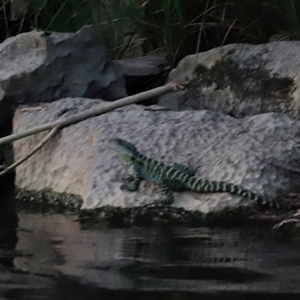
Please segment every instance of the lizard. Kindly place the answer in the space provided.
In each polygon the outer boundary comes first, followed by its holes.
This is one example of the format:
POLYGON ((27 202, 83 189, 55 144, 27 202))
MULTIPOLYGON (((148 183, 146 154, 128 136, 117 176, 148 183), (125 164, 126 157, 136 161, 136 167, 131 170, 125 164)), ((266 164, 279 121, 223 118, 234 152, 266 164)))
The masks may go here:
POLYGON ((219 193, 224 192, 245 197, 256 202, 261 205, 267 205, 272 206, 272 202, 269 202, 263 195, 249 190, 240 185, 238 185, 221 181, 212 181, 205 179, 195 177, 195 171, 184 165, 176 163, 170 166, 158 161, 144 155, 132 144, 120 138, 109 139, 108 144, 116 151, 123 160, 130 164, 133 169, 133 173, 134 179, 131 185, 122 184, 121 189, 132 192, 137 191, 142 180, 145 179, 155 183, 159 185, 166 197, 166 198, 156 202, 166 205, 171 205, 175 199, 171 190, 188 190, 201 193, 219 193))

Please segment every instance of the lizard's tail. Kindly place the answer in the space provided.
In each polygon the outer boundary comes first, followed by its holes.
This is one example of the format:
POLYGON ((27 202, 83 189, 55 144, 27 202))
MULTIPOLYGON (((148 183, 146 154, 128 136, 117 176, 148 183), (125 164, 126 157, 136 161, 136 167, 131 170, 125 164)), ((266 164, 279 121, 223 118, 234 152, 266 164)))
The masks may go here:
POLYGON ((256 202, 262 205, 266 205, 267 204, 271 206, 273 205, 263 196, 258 193, 253 192, 239 185, 235 185, 235 184, 218 181, 209 181, 204 179, 200 179, 194 178, 197 179, 192 181, 189 187, 189 188, 194 191, 202 193, 226 192, 228 193, 237 195, 245 197, 255 201, 256 202))

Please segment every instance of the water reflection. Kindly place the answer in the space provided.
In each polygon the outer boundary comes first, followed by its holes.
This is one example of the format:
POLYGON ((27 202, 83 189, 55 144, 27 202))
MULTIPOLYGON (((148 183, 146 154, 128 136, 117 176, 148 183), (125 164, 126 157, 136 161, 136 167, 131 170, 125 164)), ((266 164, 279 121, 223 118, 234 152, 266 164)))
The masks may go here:
POLYGON ((103 227, 96 230, 82 230, 79 223, 75 221, 76 216, 25 214, 21 212, 18 230, 11 229, 10 234, 3 231, 3 241, 0 251, 12 250, 10 257, 1 254, 0 291, 5 290, 0 296, 10 299, 97 299, 127 299, 137 296, 141 299, 165 298, 170 299, 195 299, 201 295, 202 299, 247 299, 248 295, 254 293, 258 299, 267 299, 265 295, 288 295, 289 300, 300 292, 300 263, 299 240, 282 243, 277 242, 268 228, 220 229, 178 227, 113 229, 103 227), (226 291, 227 298, 221 293, 226 291))
POLYGON ((13 267, 13 262, 14 256, 12 251, 14 250, 17 244, 18 240, 17 234, 18 218, 16 214, 6 214, 8 215, 4 215, 0 216, 0 265, 7 267, 13 267))

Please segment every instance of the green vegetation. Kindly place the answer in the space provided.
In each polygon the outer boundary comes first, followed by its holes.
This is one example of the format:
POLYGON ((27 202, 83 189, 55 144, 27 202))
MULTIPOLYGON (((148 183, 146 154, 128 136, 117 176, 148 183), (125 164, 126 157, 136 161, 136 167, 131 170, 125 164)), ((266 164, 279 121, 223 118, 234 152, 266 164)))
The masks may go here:
MULTIPOLYGON (((127 50, 138 45, 142 45, 144 53, 161 49, 167 49, 173 56, 177 60, 188 54, 206 50, 223 45, 236 42, 261 43, 268 42, 276 33, 278 38, 293 39, 300 39, 300 0, 295 0, 147 0, 27 0, 29 4, 27 17, 32 28, 49 32, 75 32, 84 25, 93 24, 96 28, 102 41, 115 57, 122 57, 127 50)), ((7 6, 8 0, 4 0, 0 12, 1 19, 7 21, 1 23, 3 30, 8 30, 9 23, 7 19, 7 6)), ((19 26, 23 26, 24 22, 20 22, 19 26)))
POLYGON ((60 0, 29 0, 29 7, 31 23, 33 28, 38 30, 42 30, 49 33, 54 32, 75 32, 83 26, 92 23, 92 18, 91 14, 92 8, 88 1, 68 0, 58 1, 60 0))

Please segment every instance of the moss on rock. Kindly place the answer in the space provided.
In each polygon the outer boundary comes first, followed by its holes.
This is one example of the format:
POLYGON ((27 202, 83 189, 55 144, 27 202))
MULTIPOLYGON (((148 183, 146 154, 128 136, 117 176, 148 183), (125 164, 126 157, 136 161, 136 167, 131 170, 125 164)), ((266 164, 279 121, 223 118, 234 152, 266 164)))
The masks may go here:
POLYGON ((38 191, 37 190, 19 189, 16 190, 16 194, 17 210, 20 211, 20 210, 29 212, 38 213, 78 213, 83 203, 82 198, 77 195, 64 193, 60 193, 56 192, 49 188, 38 191))

